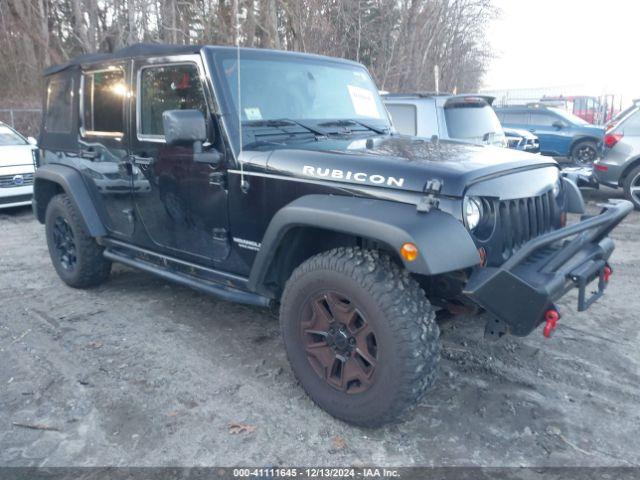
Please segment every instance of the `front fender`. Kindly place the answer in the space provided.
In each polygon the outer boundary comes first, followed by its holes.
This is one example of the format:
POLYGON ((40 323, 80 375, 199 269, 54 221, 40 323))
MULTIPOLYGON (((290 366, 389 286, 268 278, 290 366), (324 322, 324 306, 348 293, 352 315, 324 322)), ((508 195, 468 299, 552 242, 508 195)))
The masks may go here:
POLYGON ((277 249, 288 231, 294 227, 307 226, 353 235, 377 241, 386 245, 398 252, 404 243, 411 242, 417 246, 420 253, 417 259, 410 262, 403 260, 405 266, 410 272, 425 275, 433 275, 462 269, 478 264, 480 260, 475 244, 465 227, 451 215, 435 209, 428 213, 419 213, 414 205, 367 198, 313 194, 298 198, 278 211, 271 221, 262 240, 262 245, 253 265, 249 280, 249 288, 256 289, 263 283, 277 249))
POLYGON ((107 232, 95 207, 86 185, 78 171, 68 166, 57 164, 46 164, 36 169, 34 180, 34 186, 33 209, 39 221, 43 224, 47 205, 53 192, 45 185, 56 184, 67 194, 79 212, 91 236, 96 237, 106 236, 107 232))

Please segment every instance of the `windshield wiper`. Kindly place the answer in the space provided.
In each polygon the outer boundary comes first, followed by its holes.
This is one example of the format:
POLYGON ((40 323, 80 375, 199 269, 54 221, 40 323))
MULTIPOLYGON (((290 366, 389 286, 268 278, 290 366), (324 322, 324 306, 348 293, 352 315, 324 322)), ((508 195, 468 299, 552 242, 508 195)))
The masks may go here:
MULTIPOLYGON (((297 125, 318 136, 325 137, 326 133, 320 130, 299 121, 285 118, 279 119, 260 120, 244 121, 243 123, 244 125, 256 127, 269 127, 276 128, 280 127, 297 125)), ((293 133, 292 131, 287 133, 293 133)))
MULTIPOLYGON (((388 133, 388 129, 374 126, 368 123, 364 122, 360 120, 350 119, 341 119, 337 120, 329 120, 317 124, 320 126, 332 126, 343 127, 348 130, 348 126, 354 126, 358 125, 374 132, 378 134, 384 134, 388 133)), ((349 132, 334 132, 337 133, 351 133, 349 132)))

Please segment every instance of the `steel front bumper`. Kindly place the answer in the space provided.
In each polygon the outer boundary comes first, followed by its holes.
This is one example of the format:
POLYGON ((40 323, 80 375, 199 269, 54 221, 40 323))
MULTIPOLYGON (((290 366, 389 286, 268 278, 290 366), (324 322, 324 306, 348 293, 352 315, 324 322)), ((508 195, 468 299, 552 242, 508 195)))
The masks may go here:
POLYGON ((614 248, 613 242, 607 235, 634 207, 626 200, 613 200, 603 206, 600 214, 584 218, 579 222, 532 239, 499 267, 478 268, 471 276, 463 293, 506 325, 507 332, 519 336, 525 336, 544 321, 546 311, 554 308, 553 303, 573 288, 579 288, 578 311, 585 310, 604 293, 610 271, 607 262, 614 248), (595 284, 595 291, 591 291, 590 282, 595 284))

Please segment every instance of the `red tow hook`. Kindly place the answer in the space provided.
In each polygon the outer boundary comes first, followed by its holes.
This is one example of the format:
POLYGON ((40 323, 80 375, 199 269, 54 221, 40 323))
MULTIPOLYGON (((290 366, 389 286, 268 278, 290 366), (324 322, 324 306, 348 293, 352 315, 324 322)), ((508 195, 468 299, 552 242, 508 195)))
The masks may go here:
POLYGON ((605 282, 609 282, 613 272, 610 266, 608 265, 607 265, 604 267, 603 278, 605 282))
POLYGON ((545 314, 545 320, 546 322, 543 330, 543 334, 545 338, 550 338, 552 333, 555 329, 560 316, 558 311, 554 309, 549 309, 545 314))

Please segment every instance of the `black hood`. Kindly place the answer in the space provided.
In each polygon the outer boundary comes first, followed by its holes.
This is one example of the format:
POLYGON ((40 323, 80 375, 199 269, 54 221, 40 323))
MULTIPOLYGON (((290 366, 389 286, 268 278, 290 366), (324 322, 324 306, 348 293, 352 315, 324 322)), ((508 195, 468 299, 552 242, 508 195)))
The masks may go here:
POLYGON ((467 187, 482 180, 524 170, 558 166, 553 159, 505 148, 472 145, 448 141, 433 142, 413 137, 393 135, 357 139, 349 138, 334 138, 298 143, 273 143, 263 144, 255 150, 244 150, 242 158, 246 166, 253 164, 267 169, 270 173, 303 178, 311 178, 419 192, 423 192, 428 180, 439 180, 442 184, 441 195, 461 196, 467 187))

